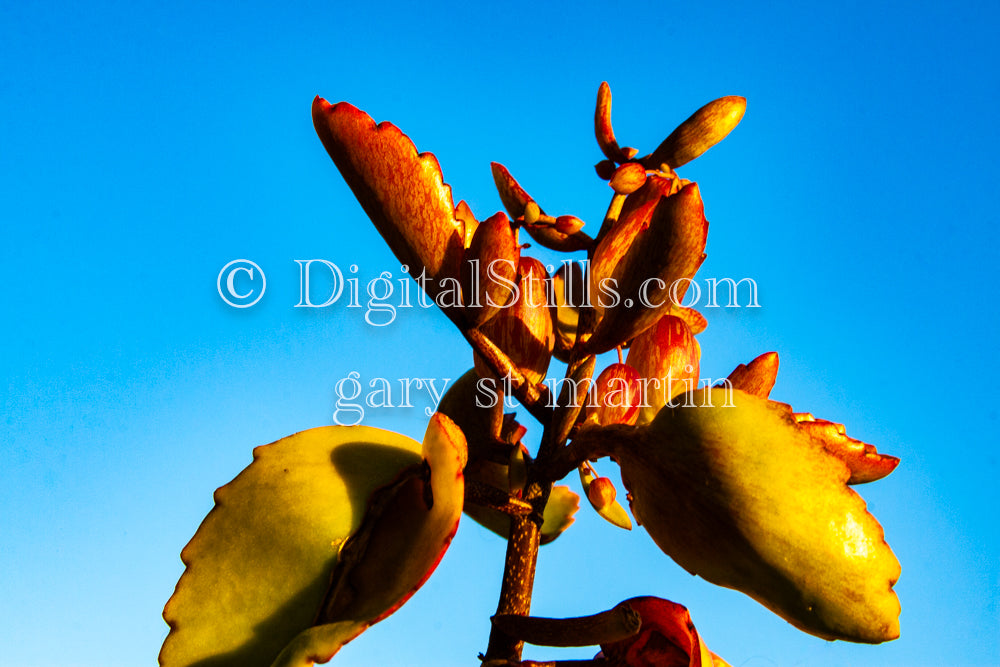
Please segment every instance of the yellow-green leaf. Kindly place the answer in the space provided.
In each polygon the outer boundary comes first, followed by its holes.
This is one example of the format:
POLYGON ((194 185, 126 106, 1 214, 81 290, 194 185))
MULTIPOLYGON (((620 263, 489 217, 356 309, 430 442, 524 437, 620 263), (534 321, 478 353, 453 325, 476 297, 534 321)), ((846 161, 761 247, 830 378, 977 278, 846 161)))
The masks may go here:
MULTIPOLYGON (((423 445, 399 434, 367 427, 326 427, 308 430, 254 450, 254 462, 215 494, 216 504, 181 555, 187 567, 165 609, 164 618, 172 628, 159 654, 162 667, 211 666, 218 667, 267 667, 298 634, 315 624, 343 545, 361 526, 373 492, 393 482, 402 472, 422 467, 421 459, 429 460, 433 490, 443 509, 451 507, 447 530, 435 525, 437 533, 448 533, 429 564, 423 554, 414 561, 399 549, 391 561, 365 562, 370 567, 417 569, 422 573, 418 580, 409 582, 401 594, 396 586, 388 595, 406 598, 434 568, 456 527, 464 489, 460 472, 464 461, 464 442, 456 443, 450 456, 443 456, 439 438, 440 420, 433 419, 423 445), (441 484, 436 484, 435 469, 440 471, 441 484)), ((330 654, 378 618, 359 613, 340 625, 312 631, 312 653, 316 653, 315 641, 325 638, 321 651, 330 654)))
POLYGON ((719 388, 694 392, 695 407, 664 408, 637 441, 616 443, 614 455, 621 465, 623 480, 630 493, 633 514, 663 550, 687 570, 714 583, 745 592, 799 628, 823 638, 870 642, 886 641, 898 637, 900 604, 892 588, 900 573, 899 563, 886 543, 881 526, 867 510, 863 499, 846 485, 851 473, 845 464, 797 425, 787 407, 736 390, 732 395, 719 388))

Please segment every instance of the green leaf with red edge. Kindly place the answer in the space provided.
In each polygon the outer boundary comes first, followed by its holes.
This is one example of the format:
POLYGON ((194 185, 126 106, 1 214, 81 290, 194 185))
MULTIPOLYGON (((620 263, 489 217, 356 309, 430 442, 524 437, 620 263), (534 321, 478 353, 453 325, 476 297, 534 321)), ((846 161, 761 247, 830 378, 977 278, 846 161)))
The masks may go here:
POLYGON ((326 149, 363 208, 400 262, 408 266, 410 274, 416 279, 426 269, 428 294, 433 298, 443 289, 452 289, 442 280, 449 279, 458 280, 465 243, 465 222, 457 217, 450 186, 444 183, 440 165, 431 153, 418 153, 412 141, 395 126, 387 122, 376 124, 366 113, 345 102, 332 104, 317 96, 312 109, 315 129, 326 149))
POLYGON ((625 487, 629 490, 632 514, 659 546, 681 566, 711 582, 746 593, 800 629, 822 638, 876 643, 898 638, 900 605, 893 588, 901 567, 885 540, 883 530, 862 499, 847 483, 852 474, 848 465, 796 421, 790 407, 739 391, 708 387, 692 393, 691 407, 665 407, 633 441, 614 441, 612 456, 619 462, 625 487))
POLYGON ((463 435, 446 416, 434 415, 422 445, 402 435, 368 427, 325 427, 305 431, 254 450, 254 462, 215 494, 216 504, 181 555, 187 567, 163 613, 171 629, 159 655, 162 667, 267 667, 281 654, 286 666, 328 660, 342 645, 401 605, 433 570, 457 529, 464 494, 463 469, 466 453, 463 435), (331 574, 339 572, 359 587, 362 598, 335 604, 330 600, 331 574), (434 500, 431 509, 416 514, 399 509, 415 492, 434 500), (313 629, 322 607, 334 607, 340 616, 322 619, 326 624, 313 629), (352 546, 363 527, 369 545, 352 546), (392 572, 375 584, 371 571, 392 572), (372 496, 386 499, 378 508, 368 503, 372 496), (402 520, 409 530, 398 531, 402 520))

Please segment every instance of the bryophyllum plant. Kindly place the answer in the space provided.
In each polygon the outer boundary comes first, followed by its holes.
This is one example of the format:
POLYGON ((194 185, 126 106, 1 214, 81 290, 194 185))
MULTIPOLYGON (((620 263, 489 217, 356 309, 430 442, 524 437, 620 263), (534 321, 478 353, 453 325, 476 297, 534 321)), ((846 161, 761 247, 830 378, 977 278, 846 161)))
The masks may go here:
POLYGON ((561 480, 577 470, 587 501, 598 514, 623 529, 637 523, 679 565, 715 584, 741 590, 801 630, 826 639, 878 643, 899 637, 899 603, 892 589, 901 568, 854 485, 877 480, 893 471, 898 460, 846 435, 844 427, 771 400, 779 359, 772 351, 739 366, 717 387, 697 387, 705 318, 680 301, 704 258, 708 226, 698 186, 674 172, 722 140, 744 116, 744 98, 723 97, 700 108, 648 155, 618 144, 612 129, 610 88, 599 86, 594 129, 603 156, 595 171, 612 189, 611 203, 593 236, 576 215, 549 215, 500 163, 491 168, 505 211, 479 221, 464 202, 454 203, 434 155, 418 152, 407 135, 346 103, 313 102, 313 118, 318 138, 396 257, 451 320, 471 347, 470 370, 452 385, 427 425, 423 442, 369 426, 313 428, 255 449, 252 464, 215 493, 215 505, 181 555, 187 567, 163 613, 171 629, 158 657, 163 667, 296 667, 329 661, 342 646, 401 606, 435 570, 465 514, 507 540, 506 558, 492 630, 480 661, 490 666, 542 664, 521 659, 523 644, 596 647, 592 665, 725 665, 703 643, 684 606, 658 597, 632 598, 606 611, 564 620, 529 616, 537 551, 572 525, 580 497, 561 480), (541 262, 527 254, 524 233, 541 246, 587 260, 563 263, 551 277, 541 262), (533 452, 523 443, 528 416, 539 423, 542 438, 533 452), (564 382, 544 383, 553 356, 567 364, 564 382), (604 458, 620 466, 622 487, 594 467, 604 458), (597 371, 597 355, 617 349, 619 361, 597 371), (504 395, 516 396, 520 409, 505 414, 504 395), (619 500, 623 488, 632 519, 619 500))

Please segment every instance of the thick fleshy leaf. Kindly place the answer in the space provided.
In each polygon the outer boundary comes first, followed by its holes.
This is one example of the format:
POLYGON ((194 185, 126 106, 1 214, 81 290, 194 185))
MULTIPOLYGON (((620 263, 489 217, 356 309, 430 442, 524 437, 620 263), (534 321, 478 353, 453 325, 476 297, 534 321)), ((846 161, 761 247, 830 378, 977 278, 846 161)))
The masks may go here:
POLYGON ((577 327, 579 323, 580 309, 588 303, 588 286, 583 265, 577 262, 564 261, 552 276, 552 293, 554 301, 550 306, 555 335, 554 356, 565 363, 569 363, 571 350, 575 344, 577 327))
MULTIPOLYGON (((521 256, 518 268, 517 296, 513 301, 482 326, 481 330, 511 359, 531 382, 537 384, 544 379, 550 362, 554 345, 554 334, 552 320, 548 305, 546 290, 548 276, 541 262, 531 257, 521 256)), ((478 354, 474 354, 474 365, 481 377, 493 377, 493 373, 478 354)))
MULTIPOLYGON (((848 484, 857 484, 875 481, 889 475, 897 466, 900 460, 896 457, 879 453, 874 446, 847 436, 843 425, 825 420, 819 420, 809 413, 792 413, 792 407, 777 403, 790 413, 801 429, 823 445, 827 451, 843 461, 852 472, 848 484)), ((777 353, 769 352, 758 356, 748 364, 741 364, 727 377, 732 388, 763 398, 768 398, 775 383, 779 362, 777 353)))
POLYGON ((541 528, 541 544, 546 544, 554 540, 574 523, 574 517, 579 508, 580 502, 580 497, 567 486, 563 485, 554 485, 551 492, 543 514, 543 524, 541 528))
POLYGON ((445 185, 437 159, 430 153, 418 153, 412 141, 395 126, 387 122, 377 124, 365 113, 345 102, 332 105, 318 96, 313 102, 313 118, 316 131, 331 157, 363 208, 400 262, 408 266, 409 273, 416 279, 426 269, 426 290, 433 299, 442 291, 456 289, 465 242, 466 224, 457 217, 450 186, 445 185))
POLYGON ((816 419, 809 413, 797 413, 793 415, 800 428, 822 444, 825 449, 845 463, 852 472, 848 484, 868 483, 883 478, 892 472, 899 465, 899 458, 889 455, 879 453, 874 446, 855 439, 847 435, 844 425, 824 420, 816 419))
POLYGON ((520 247, 517 241, 517 235, 506 215, 497 213, 479 225, 465 254, 462 273, 462 286, 466 318, 470 326, 477 327, 491 318, 510 303, 513 296, 520 256, 520 247))
POLYGON ((465 200, 461 200, 455 207, 455 218, 464 225, 464 244, 467 249, 470 245, 479 223, 472 212, 465 200))
POLYGON ((446 415, 456 423, 465 435, 469 450, 469 460, 474 462, 489 457, 490 444, 494 433, 500 434, 501 427, 499 420, 502 416, 502 406, 488 407, 492 401, 497 401, 498 396, 491 394, 486 381, 480 382, 481 378, 475 369, 471 369, 452 383, 438 405, 438 411, 446 415), (497 423, 492 423, 496 417, 497 423))
POLYGON ((342 621, 337 623, 327 624, 312 627, 302 632, 292 640, 272 663, 272 667, 310 667, 315 664, 328 662, 341 647, 363 631, 367 625, 354 621, 342 621))
MULTIPOLYGON (((478 388, 480 378, 475 369, 471 369, 452 384, 438 406, 440 412, 451 417, 466 435, 470 454, 470 461, 466 469, 466 479, 488 484, 506 493, 510 490, 510 473, 507 465, 488 460, 488 443, 492 433, 491 419, 496 410, 476 405, 477 400, 487 403, 491 397, 478 388)), ((579 496, 566 486, 556 485, 552 490, 545 509, 541 535, 541 545, 552 542, 574 522, 574 516, 579 508, 579 496)), ((467 502, 463 510, 467 515, 481 525, 504 538, 510 535, 510 518, 499 511, 467 502)))
POLYGON ((688 184, 674 195, 647 199, 647 189, 657 182, 650 178, 651 182, 629 197, 638 197, 642 204, 621 218, 595 250, 591 276, 591 297, 600 319, 587 345, 587 351, 597 355, 628 341, 652 325, 672 306, 679 306, 690 281, 703 261, 708 227, 699 190, 695 183, 688 184))
POLYGON ((463 471, 467 453, 463 433, 449 418, 439 413, 432 416, 422 446, 423 454, 429 470, 409 469, 399 476, 392 486, 375 492, 362 525, 343 547, 316 625, 300 633, 279 655, 273 667, 306 667, 316 662, 326 662, 348 641, 370 625, 388 616, 405 603, 434 571, 455 533, 461 513, 464 491, 463 471))
MULTIPOLYGON (((425 532, 454 533, 464 490, 460 474, 456 483, 453 471, 464 463, 464 444, 449 436, 452 452, 440 444, 440 430, 449 428, 435 415, 423 446, 404 435, 367 427, 325 427, 305 431, 254 450, 254 462, 215 494, 216 504, 181 555, 187 567, 165 609, 164 618, 172 628, 159 655, 162 667, 204 666, 267 667, 295 636, 315 624, 340 557, 365 520, 373 522, 368 500, 402 477, 423 468, 422 457, 431 470, 431 485, 442 507, 452 506, 453 517, 426 514, 422 519, 425 532)), ((314 638, 326 638, 322 646, 309 642, 311 655, 333 654, 342 644, 403 602, 433 569, 449 541, 416 540, 411 533, 393 554, 369 558, 366 565, 378 569, 402 568, 422 573, 419 579, 378 587, 379 599, 384 608, 373 612, 370 607, 344 618, 336 628, 313 629, 314 638)), ((382 509, 379 520, 392 521, 392 506, 382 509)))
POLYGON ((687 570, 719 585, 743 591, 801 629, 823 638, 878 643, 899 636, 899 602, 892 588, 900 573, 900 565, 885 541, 883 531, 858 494, 846 486, 851 471, 800 428, 785 407, 748 394, 715 388, 695 392, 696 407, 664 408, 636 443, 616 443, 614 455, 621 465, 623 480, 630 492, 633 514, 662 549, 687 570))
POLYGON ((464 500, 464 469, 467 462, 467 450, 464 435, 454 422, 439 412, 431 417, 422 447, 423 456, 429 470, 415 471, 408 476, 400 476, 391 492, 381 496, 377 492, 370 503, 364 523, 343 548, 319 617, 323 624, 351 620, 375 622, 390 614, 408 599, 433 571, 456 531, 464 500))

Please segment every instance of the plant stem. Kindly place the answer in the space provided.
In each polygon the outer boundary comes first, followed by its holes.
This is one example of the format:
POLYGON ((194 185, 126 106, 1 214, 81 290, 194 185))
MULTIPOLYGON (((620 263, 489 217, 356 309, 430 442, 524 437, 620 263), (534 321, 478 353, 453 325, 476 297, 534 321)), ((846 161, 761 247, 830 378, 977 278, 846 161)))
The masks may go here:
MULTIPOLYGON (((497 614, 514 614, 524 616, 530 612, 531 599, 535 570, 540 542, 540 526, 532 516, 517 516, 511 518, 511 531, 507 546, 504 572, 497 612, 497 614)), ((486 660, 507 660, 515 663, 520 661, 523 642, 513 638, 494 626, 491 630, 486 656, 486 660)))
POLYGON ((573 439, 568 446, 561 448, 538 465, 535 472, 542 481, 549 482, 561 479, 577 468, 582 462, 613 455, 618 448, 634 447, 640 430, 634 426, 622 425, 609 425, 601 427, 584 427, 575 432, 573 439))

